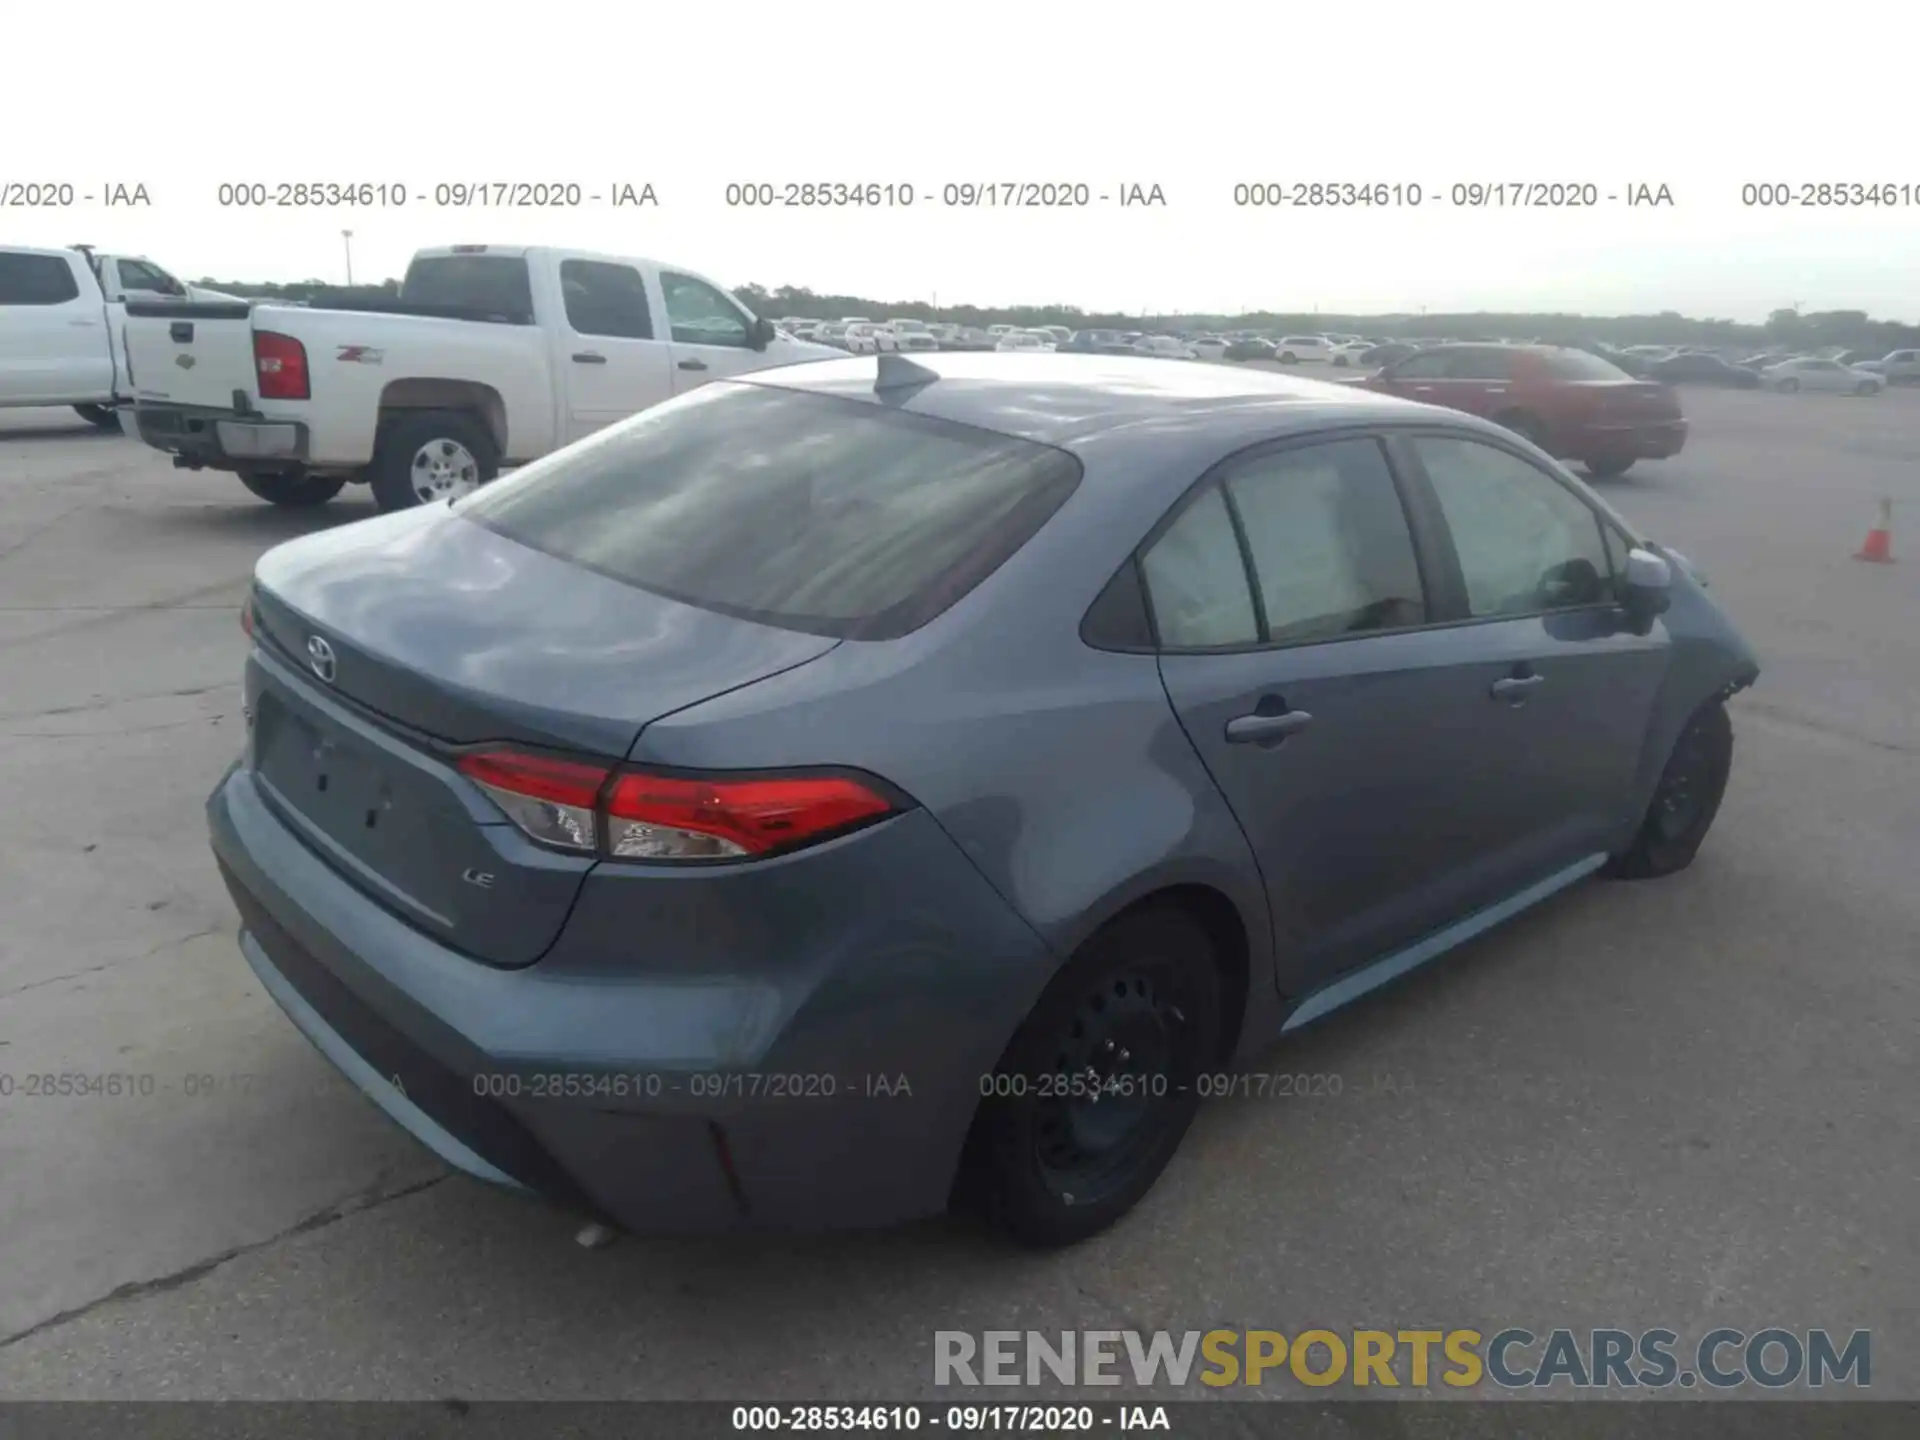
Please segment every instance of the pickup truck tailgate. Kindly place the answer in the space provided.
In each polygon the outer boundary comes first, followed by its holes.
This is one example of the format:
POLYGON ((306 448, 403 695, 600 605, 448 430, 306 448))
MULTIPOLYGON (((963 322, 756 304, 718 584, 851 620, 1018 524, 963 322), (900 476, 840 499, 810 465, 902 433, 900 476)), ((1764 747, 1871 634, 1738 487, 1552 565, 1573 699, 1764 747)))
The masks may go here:
POLYGON ((233 409, 236 390, 251 404, 258 392, 250 305, 244 302, 191 303, 139 302, 127 304, 125 341, 135 402, 233 409))

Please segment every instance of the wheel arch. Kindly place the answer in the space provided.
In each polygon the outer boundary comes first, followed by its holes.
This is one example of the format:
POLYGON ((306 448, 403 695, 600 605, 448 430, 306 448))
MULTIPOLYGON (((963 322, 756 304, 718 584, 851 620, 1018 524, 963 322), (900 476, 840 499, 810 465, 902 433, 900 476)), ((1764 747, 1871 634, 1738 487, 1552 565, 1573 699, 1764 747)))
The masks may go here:
POLYGON ((1176 908, 1197 921, 1209 936, 1221 973, 1221 1059, 1235 1055, 1270 1015, 1277 1026, 1280 1004, 1272 963, 1269 919, 1264 903, 1232 893, 1240 887, 1221 883, 1221 878, 1180 868, 1149 877, 1110 895, 1084 913, 1071 936, 1058 946, 1059 959, 1055 975, 1097 935, 1128 916, 1156 907, 1176 908))
POLYGON ((501 457, 508 455, 508 429, 505 401, 497 389, 482 382, 438 377, 411 377, 390 382, 380 392, 379 411, 382 422, 401 412, 443 410, 463 412, 477 417, 488 431, 501 457))

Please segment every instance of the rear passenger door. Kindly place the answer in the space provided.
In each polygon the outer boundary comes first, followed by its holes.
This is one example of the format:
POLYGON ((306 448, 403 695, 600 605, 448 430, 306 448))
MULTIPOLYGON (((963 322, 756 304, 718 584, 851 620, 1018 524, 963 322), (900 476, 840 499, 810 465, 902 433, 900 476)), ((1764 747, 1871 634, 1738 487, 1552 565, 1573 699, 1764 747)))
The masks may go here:
POLYGON ((1435 362, 1430 368, 1432 372, 1416 379, 1409 397, 1490 418, 1512 406, 1514 352, 1488 347, 1450 347, 1427 357, 1412 357, 1409 366, 1423 359, 1435 362))
POLYGON ((562 370, 566 413, 565 439, 576 440, 671 397, 669 346, 657 337, 652 308, 641 272, 631 265, 608 261, 569 259, 562 261, 559 272, 566 327, 557 361, 562 370))
POLYGON ((1440 561, 1444 584, 1458 586, 1462 613, 1455 624, 1430 638, 1467 681, 1466 698, 1478 702, 1480 732, 1498 740, 1499 769, 1477 801, 1507 858, 1499 868, 1524 884, 1591 859, 1618 844, 1627 825, 1641 749, 1670 646, 1663 625, 1642 636, 1626 625, 1617 590, 1629 543, 1567 480, 1487 436, 1435 432, 1405 434, 1394 442, 1403 469, 1429 489, 1444 532, 1440 561))
POLYGON ((717 378, 763 366, 765 352, 752 344, 752 319, 743 308, 710 283, 698 277, 663 269, 658 274, 671 339, 672 381, 675 393, 682 393, 717 378))
POLYGON ((1235 457, 1192 493, 1140 552, 1165 686, 1185 730, 1246 832, 1272 899, 1279 984, 1293 995, 1417 939, 1513 881, 1504 797, 1511 777, 1511 714, 1489 698, 1476 636, 1463 647, 1440 642, 1457 616, 1456 591, 1432 545, 1431 497, 1396 480, 1380 435, 1357 434, 1261 448, 1235 457))

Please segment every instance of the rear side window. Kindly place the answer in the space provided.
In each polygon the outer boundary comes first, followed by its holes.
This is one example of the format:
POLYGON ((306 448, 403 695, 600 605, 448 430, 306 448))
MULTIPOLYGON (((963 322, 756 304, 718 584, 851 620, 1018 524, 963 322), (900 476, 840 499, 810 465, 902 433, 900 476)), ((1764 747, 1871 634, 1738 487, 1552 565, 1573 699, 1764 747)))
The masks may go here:
POLYGON ((534 464, 463 502, 458 512, 508 538, 623 582, 693 605, 784 628, 851 639, 894 639, 928 622, 974 588, 1030 539, 1078 485, 1082 467, 1063 451, 870 403, 723 381, 703 387, 534 464))
POLYGON ((400 291, 400 299, 409 304, 481 314, 507 323, 531 324, 534 318, 528 267, 524 257, 481 254, 455 254, 417 258, 409 267, 400 291))
POLYGON ((642 275, 634 267, 613 263, 567 259, 560 267, 560 279, 565 310, 570 326, 581 335, 642 339, 654 338, 650 308, 642 275))
POLYGON ((1260 635, 1254 603, 1232 517, 1219 486, 1211 484, 1174 522, 1141 558, 1159 643, 1166 649, 1204 649, 1254 644, 1260 635))
POLYGON ((0 305, 44 306, 62 304, 78 298, 80 293, 70 265, 64 257, 0 253, 0 305))

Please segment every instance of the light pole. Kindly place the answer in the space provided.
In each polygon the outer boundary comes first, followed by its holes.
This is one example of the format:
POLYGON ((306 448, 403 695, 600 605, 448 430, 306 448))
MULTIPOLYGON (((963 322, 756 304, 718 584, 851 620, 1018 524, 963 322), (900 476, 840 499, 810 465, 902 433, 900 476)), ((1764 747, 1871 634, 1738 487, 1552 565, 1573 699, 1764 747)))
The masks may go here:
POLYGON ((350 288, 353 284, 353 279, 351 253, 351 240, 354 233, 349 229, 342 229, 342 234, 345 253, 346 271, 346 283, 350 288))

